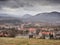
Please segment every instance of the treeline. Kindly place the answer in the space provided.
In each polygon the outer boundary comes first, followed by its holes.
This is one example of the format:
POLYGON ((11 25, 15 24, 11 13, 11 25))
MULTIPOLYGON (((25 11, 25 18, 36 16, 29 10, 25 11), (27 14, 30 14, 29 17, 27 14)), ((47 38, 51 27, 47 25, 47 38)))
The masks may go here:
POLYGON ((17 33, 17 29, 16 31, 15 28, 9 29, 2 28, 2 31, 0 28, 0 37, 15 37, 17 33))
POLYGON ((18 34, 22 35, 26 35, 30 32, 27 30, 20 30, 13 28, 8 28, 8 29, 3 27, 2 29, 0 26, 0 37, 14 37, 18 35, 18 34))

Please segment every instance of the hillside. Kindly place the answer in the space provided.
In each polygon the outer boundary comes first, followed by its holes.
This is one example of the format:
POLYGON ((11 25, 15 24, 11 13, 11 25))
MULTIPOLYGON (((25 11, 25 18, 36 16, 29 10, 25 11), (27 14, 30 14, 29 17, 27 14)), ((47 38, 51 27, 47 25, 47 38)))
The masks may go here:
POLYGON ((41 13, 37 14, 34 16, 24 19, 24 22, 41 22, 54 23, 55 24, 60 23, 60 12, 51 12, 49 13, 41 13))
POLYGON ((52 40, 40 39, 34 39, 22 38, 0 38, 0 45, 60 45, 60 40, 52 40))
POLYGON ((0 23, 21 23, 22 21, 20 18, 14 17, 8 14, 0 14, 0 23))
POLYGON ((26 14, 21 17, 24 19, 29 18, 33 16, 29 14, 26 14))

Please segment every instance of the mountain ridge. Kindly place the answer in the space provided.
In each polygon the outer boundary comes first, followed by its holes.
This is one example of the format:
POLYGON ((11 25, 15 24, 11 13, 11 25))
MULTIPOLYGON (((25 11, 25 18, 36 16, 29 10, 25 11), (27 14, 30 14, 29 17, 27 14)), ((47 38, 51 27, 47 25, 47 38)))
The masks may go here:
POLYGON ((42 22, 55 23, 60 23, 60 12, 51 12, 47 13, 41 13, 37 14, 34 16, 24 19, 24 22, 42 22))
POLYGON ((26 14, 21 17, 25 19, 31 17, 33 16, 29 14, 28 14, 26 14))

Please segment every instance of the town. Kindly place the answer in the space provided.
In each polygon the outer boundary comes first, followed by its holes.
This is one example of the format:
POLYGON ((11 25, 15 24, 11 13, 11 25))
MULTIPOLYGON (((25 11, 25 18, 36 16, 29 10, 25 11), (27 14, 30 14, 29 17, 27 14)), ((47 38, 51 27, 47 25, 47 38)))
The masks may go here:
POLYGON ((29 21, 29 23, 15 24, 10 24, 6 23, 4 24, 0 24, 0 37, 19 37, 32 38, 36 38, 49 39, 60 39, 60 26, 53 26, 52 24, 50 25, 46 24, 48 25, 44 25, 43 23, 43 25, 40 23, 30 23, 29 21))

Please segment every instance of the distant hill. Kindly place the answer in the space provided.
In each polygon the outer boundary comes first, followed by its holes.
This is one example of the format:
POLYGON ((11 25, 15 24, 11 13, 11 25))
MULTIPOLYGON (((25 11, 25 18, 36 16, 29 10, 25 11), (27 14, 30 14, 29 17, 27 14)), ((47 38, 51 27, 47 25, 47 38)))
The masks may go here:
POLYGON ((0 13, 0 18, 8 17, 12 17, 10 15, 2 13, 0 13))
POLYGON ((25 15, 21 17, 24 18, 24 19, 32 17, 33 16, 29 14, 25 14, 25 15))
POLYGON ((19 18, 17 18, 7 14, 1 14, 0 12, 0 23, 21 23, 21 19, 19 18))
POLYGON ((41 13, 37 14, 34 16, 24 19, 24 22, 45 22, 57 24, 58 22, 60 25, 60 12, 53 11, 55 12, 45 13, 41 13))

